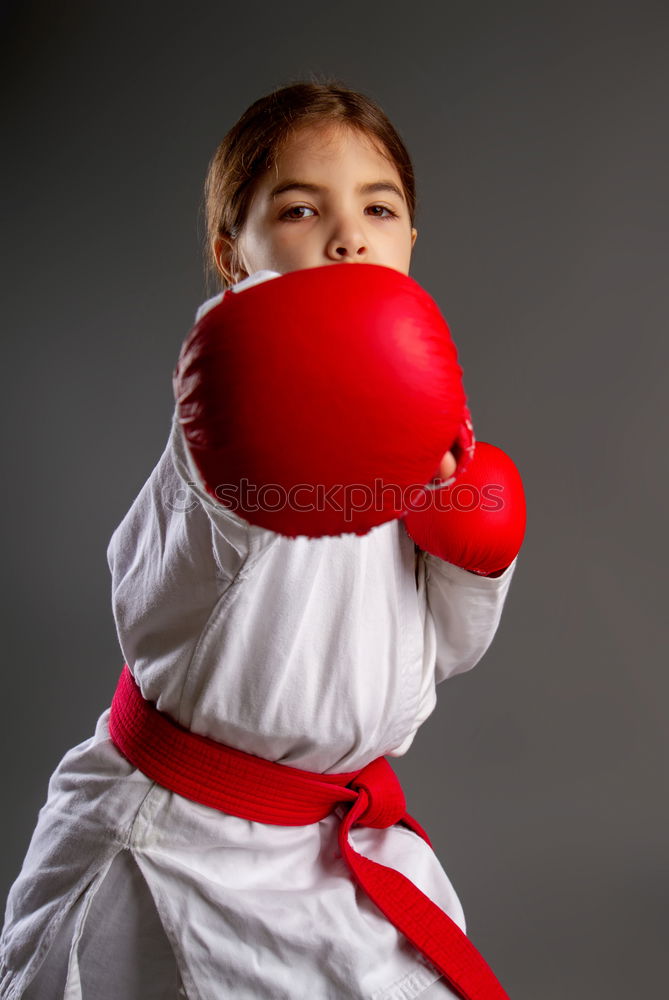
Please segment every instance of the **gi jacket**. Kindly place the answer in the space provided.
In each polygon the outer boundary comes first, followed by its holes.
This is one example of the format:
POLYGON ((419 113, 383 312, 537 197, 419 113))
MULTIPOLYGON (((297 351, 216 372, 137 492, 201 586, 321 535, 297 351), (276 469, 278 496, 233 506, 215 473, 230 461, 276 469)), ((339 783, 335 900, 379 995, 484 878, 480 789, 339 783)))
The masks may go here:
MULTIPOLYGON (((339 772, 357 770, 379 755, 402 756, 435 706, 437 683, 475 666, 493 641, 517 560, 498 578, 482 577, 416 550, 399 519, 379 526, 366 535, 291 539, 247 523, 205 493, 174 414, 165 449, 133 504, 111 537, 107 554, 112 580, 112 605, 120 646, 119 669, 127 661, 145 697, 189 729, 250 753, 310 771, 339 772)), ((300 997, 405 1000, 419 995, 439 975, 355 887, 337 846, 338 815, 304 827, 275 827, 230 816, 178 796, 155 784, 122 757, 108 736, 108 708, 100 717, 93 736, 67 753, 54 772, 22 870, 10 892, 0 954, 0 997, 15 1000, 31 980, 74 902, 96 893, 117 851, 130 850, 149 886, 190 997, 206 1000, 300 997)), ((464 916, 454 889, 432 849, 413 831, 398 825, 387 829, 354 828, 351 842, 362 853, 403 872, 465 930, 464 916)), ((74 961, 68 998, 79 996, 74 961)))

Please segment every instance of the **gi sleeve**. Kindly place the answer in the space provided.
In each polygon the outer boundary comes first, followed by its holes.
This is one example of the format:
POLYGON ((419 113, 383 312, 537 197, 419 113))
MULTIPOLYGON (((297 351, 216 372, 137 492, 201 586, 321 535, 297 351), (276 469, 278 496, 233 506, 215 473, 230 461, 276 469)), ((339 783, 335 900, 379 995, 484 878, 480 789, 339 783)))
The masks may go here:
POLYGON ((234 578, 246 561, 258 555, 272 545, 278 537, 274 532, 248 522, 230 508, 218 501, 207 492, 199 472, 188 447, 175 408, 170 439, 170 447, 173 464, 180 481, 179 502, 187 510, 196 512, 200 518, 207 517, 210 527, 213 552, 222 576, 229 579, 234 578))
MULTIPOLYGON (((209 494, 206 490, 185 438, 175 406, 169 443, 169 447, 174 468, 179 479, 179 485, 175 497, 175 506, 187 512, 195 511, 198 519, 207 518, 210 526, 213 552, 221 575, 228 580, 234 578, 243 565, 274 543, 277 538, 275 533, 264 528, 251 524, 209 494)), ((264 270, 255 273, 233 287, 231 291, 236 293, 246 288, 278 276, 278 272, 264 270)), ((200 305, 195 316, 196 322, 219 303, 229 291, 217 294, 200 305)))
POLYGON ((517 557, 499 577, 485 577, 477 575, 428 553, 421 553, 425 563, 425 578, 427 603, 426 640, 433 649, 435 657, 435 683, 471 669, 479 662, 492 643, 500 621, 502 611, 517 562, 517 557))

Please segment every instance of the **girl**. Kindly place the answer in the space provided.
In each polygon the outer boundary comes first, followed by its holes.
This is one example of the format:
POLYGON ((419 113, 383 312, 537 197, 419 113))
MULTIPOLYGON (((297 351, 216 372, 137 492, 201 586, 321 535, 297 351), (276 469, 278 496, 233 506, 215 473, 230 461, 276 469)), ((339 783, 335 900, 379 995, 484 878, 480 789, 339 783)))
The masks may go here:
MULTIPOLYGON (((121 652, 146 698, 183 727, 266 760, 321 774, 356 771, 381 755, 402 756, 436 704, 435 684, 476 665, 493 640, 517 560, 497 575, 482 576, 417 549, 398 519, 363 535, 290 539, 252 525, 210 498, 197 474, 177 420, 173 419, 167 446, 130 510, 112 535, 107 554, 112 580, 113 608, 121 652)), ((321 821, 300 826, 277 826, 237 817, 180 796, 150 778, 121 754, 110 736, 108 708, 91 738, 67 753, 54 773, 22 869, 9 894, 0 957, 0 996, 5 1000, 105 1000, 343 998, 401 1000, 456 997, 435 968, 357 887, 338 849, 337 832, 344 810, 339 807, 321 821)), ((254 102, 223 140, 212 158, 205 184, 208 253, 224 290, 199 307, 198 317, 229 291, 297 269, 359 262, 385 265, 407 275, 416 234, 414 177, 409 155, 393 126, 375 103, 339 84, 297 83, 254 102)), ((357 826, 350 838, 359 852, 403 873, 464 929, 464 916, 454 889, 427 842, 398 823, 383 830, 357 826)), ((440 467, 446 479, 456 466, 450 451, 440 467)))

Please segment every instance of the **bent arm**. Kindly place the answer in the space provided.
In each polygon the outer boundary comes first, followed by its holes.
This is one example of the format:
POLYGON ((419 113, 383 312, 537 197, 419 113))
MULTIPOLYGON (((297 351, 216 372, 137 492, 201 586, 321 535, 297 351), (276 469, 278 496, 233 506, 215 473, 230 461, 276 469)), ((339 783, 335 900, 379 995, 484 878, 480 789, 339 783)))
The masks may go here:
POLYGON ((436 653, 435 682, 439 683, 447 678, 471 669, 479 662, 490 646, 496 633, 517 562, 517 558, 498 576, 481 576, 424 552, 427 605, 427 625, 430 630, 436 653))

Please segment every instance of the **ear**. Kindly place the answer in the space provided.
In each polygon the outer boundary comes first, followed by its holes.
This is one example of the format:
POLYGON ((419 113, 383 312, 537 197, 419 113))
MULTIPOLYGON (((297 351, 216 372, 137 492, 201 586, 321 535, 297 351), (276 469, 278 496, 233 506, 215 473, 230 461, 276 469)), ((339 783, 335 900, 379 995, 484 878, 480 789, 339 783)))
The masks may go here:
POLYGON ((411 243, 412 249, 414 245, 418 234, 416 229, 412 227, 411 234, 411 243))
POLYGON ((213 250, 218 270, 222 275, 228 285, 234 284, 247 277, 248 273, 241 264, 234 239, 228 236, 217 236, 213 242, 213 250))
POLYGON ((212 248, 217 268, 225 280, 227 284, 234 284, 231 272, 232 256, 234 244, 230 238, 222 236, 216 236, 213 241, 212 248))

